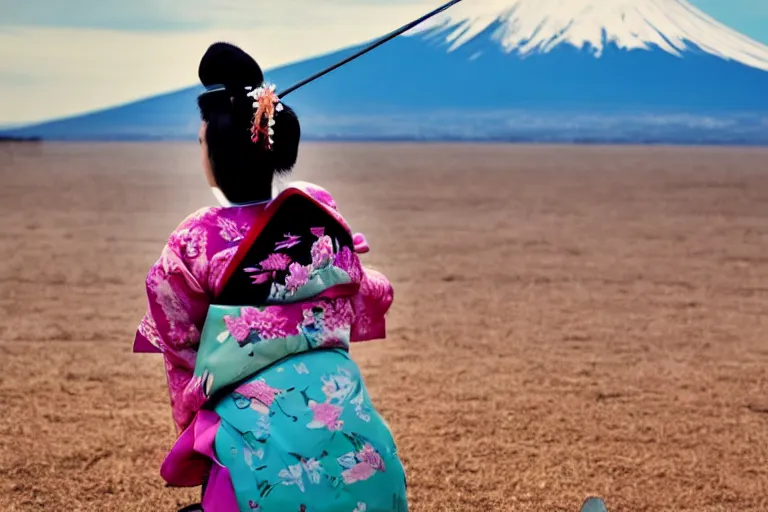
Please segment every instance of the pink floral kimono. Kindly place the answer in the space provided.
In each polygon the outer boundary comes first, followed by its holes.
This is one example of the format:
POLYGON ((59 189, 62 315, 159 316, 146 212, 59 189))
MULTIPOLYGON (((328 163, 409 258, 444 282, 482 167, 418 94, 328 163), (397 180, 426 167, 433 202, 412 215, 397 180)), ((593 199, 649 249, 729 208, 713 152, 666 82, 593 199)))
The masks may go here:
POLYGON ((161 352, 164 358, 173 417, 180 437, 161 468, 162 477, 172 486, 204 486, 202 507, 207 511, 321 511, 378 512, 407 510, 405 475, 389 430, 372 405, 359 370, 349 356, 349 343, 385 337, 385 315, 394 299, 391 285, 382 274, 362 267, 358 255, 369 251, 364 236, 352 233, 328 192, 312 184, 296 183, 269 202, 244 206, 205 208, 190 216, 175 230, 146 280, 149 308, 137 331, 134 352, 161 352))

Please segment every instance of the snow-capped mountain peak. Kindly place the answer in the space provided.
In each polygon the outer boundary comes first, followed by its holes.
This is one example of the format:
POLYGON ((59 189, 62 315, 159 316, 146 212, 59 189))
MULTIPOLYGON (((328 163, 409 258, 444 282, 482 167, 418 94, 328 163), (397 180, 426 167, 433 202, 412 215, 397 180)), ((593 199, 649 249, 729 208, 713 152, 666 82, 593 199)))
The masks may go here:
POLYGON ((506 52, 524 55, 532 53, 545 53, 561 44, 590 49, 599 57, 607 42, 624 49, 651 49, 655 47, 678 56, 689 50, 697 48, 713 55, 768 71, 768 47, 752 40, 720 23, 693 6, 685 0, 466 0, 415 29, 412 34, 423 34, 428 30, 433 37, 443 37, 453 51, 490 27, 495 27, 492 37, 506 52))

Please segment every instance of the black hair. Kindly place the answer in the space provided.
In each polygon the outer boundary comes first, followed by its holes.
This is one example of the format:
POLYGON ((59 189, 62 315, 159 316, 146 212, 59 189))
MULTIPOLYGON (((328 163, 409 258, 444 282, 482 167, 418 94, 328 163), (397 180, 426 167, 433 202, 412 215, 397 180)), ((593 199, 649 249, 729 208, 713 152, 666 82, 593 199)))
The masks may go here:
POLYGON ((223 85, 225 90, 210 92, 201 95, 198 100, 201 117, 207 124, 205 139, 215 182, 231 203, 245 203, 268 199, 271 195, 273 176, 290 172, 297 160, 300 135, 300 125, 296 114, 287 105, 283 105, 283 110, 275 113, 271 149, 267 149, 263 141, 252 142, 250 129, 254 114, 253 99, 247 96, 246 87, 257 88, 264 84, 263 72, 255 60, 241 49, 228 43, 214 43, 204 54, 199 67, 199 78, 204 86, 223 85))

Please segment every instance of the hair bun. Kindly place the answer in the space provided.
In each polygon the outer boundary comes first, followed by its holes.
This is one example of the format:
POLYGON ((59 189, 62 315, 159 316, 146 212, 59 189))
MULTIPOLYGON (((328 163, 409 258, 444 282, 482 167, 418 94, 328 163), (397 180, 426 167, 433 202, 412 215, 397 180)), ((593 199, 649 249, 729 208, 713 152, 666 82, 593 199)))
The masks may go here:
POLYGON ((206 86, 221 84, 231 88, 236 88, 249 86, 256 87, 263 83, 264 77, 262 70, 256 61, 248 54, 237 46, 223 42, 218 42, 211 45, 202 57, 199 67, 198 73, 201 83, 206 86))

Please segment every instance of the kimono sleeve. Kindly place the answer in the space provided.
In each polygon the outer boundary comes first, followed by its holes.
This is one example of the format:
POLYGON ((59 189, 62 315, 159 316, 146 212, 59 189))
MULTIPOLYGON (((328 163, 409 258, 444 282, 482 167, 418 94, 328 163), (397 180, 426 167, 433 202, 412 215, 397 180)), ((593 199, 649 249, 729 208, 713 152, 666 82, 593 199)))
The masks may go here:
POLYGON ((359 342, 386 338, 386 315, 393 302, 394 294, 391 284, 387 278, 379 272, 368 268, 363 268, 363 274, 359 291, 352 300, 354 315, 351 331, 351 342, 359 342))
POLYGON ((184 240, 177 230, 171 237, 160 258, 152 267, 146 279, 148 310, 140 325, 135 346, 148 342, 163 354, 170 395, 173 418, 179 432, 183 431, 191 422, 195 414, 205 402, 201 386, 192 379, 201 332, 210 302, 209 294, 187 265, 182 252, 188 240, 184 240))

